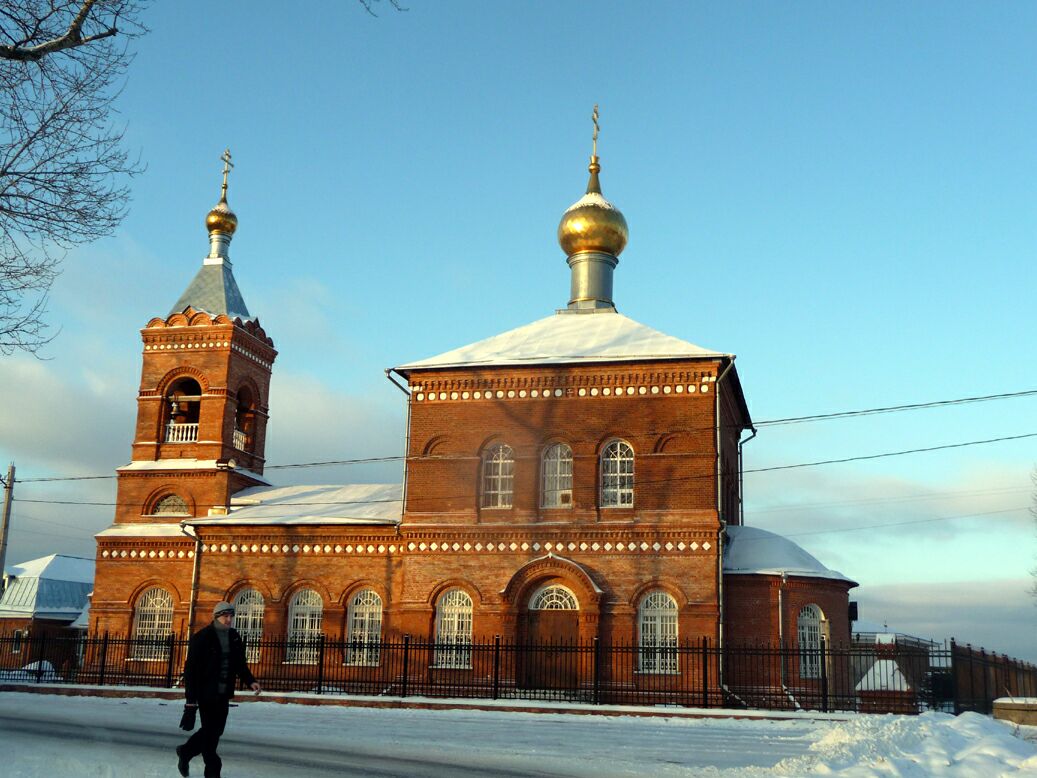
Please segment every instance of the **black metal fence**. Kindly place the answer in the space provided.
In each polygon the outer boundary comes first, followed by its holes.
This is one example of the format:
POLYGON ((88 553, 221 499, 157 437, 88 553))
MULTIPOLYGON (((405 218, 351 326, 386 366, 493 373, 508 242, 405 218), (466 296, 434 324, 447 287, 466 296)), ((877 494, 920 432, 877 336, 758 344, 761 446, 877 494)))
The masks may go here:
MULTIPOLYGON (((374 643, 354 643, 322 637, 307 642, 266 639, 246 646, 252 671, 268 691, 403 697, 413 696, 578 702, 606 704, 911 713, 929 710, 990 712, 993 699, 1000 696, 1037 696, 1037 666, 956 644, 928 647, 852 644, 804 650, 797 646, 727 645, 721 650, 705 639, 658 647, 603 642, 519 644, 497 638, 446 644, 406 637, 374 643)), ((0 683, 62 683, 173 688, 179 686, 188 643, 182 636, 145 640, 107 634, 90 636, 0 635, 0 683)))

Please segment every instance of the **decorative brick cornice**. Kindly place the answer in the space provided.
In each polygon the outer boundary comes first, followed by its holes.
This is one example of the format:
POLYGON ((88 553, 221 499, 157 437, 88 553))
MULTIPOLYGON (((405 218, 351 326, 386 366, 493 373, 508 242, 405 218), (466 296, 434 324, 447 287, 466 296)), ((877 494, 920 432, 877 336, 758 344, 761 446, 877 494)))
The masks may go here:
POLYGON ((544 376, 502 376, 498 378, 447 378, 435 380, 422 380, 411 385, 412 402, 509 400, 529 401, 568 397, 573 398, 601 399, 635 397, 699 396, 710 393, 710 387, 716 380, 716 374, 708 371, 674 371, 637 374, 606 373, 544 376))

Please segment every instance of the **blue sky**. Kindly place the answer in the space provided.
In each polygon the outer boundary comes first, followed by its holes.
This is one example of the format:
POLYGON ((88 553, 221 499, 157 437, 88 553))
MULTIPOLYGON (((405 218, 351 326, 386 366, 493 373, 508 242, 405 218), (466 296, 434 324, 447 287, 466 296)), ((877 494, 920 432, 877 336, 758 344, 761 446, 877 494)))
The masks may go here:
MULTIPOLYGON (((148 168, 133 184, 132 210, 115 237, 71 253, 52 294, 52 320, 63 329, 42 362, 21 356, 0 361, 0 455, 17 463, 20 477, 108 473, 128 459, 140 360, 139 327, 170 309, 208 251, 202 218, 218 197, 220 153, 229 145, 235 160, 229 199, 241 222, 230 252, 242 294, 280 349, 272 391, 268 459, 280 463, 401 453, 404 427, 403 400, 381 371, 532 321, 567 303, 569 278, 554 232, 562 211, 584 192, 592 105, 601 104, 602 189, 627 216, 631 238, 614 277, 617 306, 629 317, 711 349, 733 352, 755 420, 1036 389, 1033 298, 1037 252, 1037 6, 1020 3, 500 3, 412 0, 408 11, 371 17, 350 0, 306 3, 305 14, 289 15, 283 3, 217 4, 183 0, 152 7, 119 107, 129 143, 148 168)), ((1030 505, 1036 439, 746 477, 747 522, 792 536, 829 565, 857 579, 862 617, 910 632, 956 637, 1037 660, 1037 612, 1026 592, 1037 546, 1030 505)), ((747 469, 1037 432, 1037 397, 764 430, 746 449, 747 469)), ((91 534, 111 520, 111 508, 18 502, 8 561, 59 551, 92 554, 91 534)), ((90 482, 18 486, 24 499, 111 502, 112 483, 90 482)), ((395 468, 300 470, 283 478, 313 482, 378 481, 399 477, 395 468)))

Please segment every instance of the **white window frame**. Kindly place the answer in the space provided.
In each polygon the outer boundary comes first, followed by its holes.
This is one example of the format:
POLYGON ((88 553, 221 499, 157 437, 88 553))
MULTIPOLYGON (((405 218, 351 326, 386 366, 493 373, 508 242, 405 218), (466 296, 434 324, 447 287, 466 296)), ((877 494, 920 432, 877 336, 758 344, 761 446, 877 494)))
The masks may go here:
POLYGON ((550 584, 536 591, 529 600, 529 610, 533 611, 554 610, 566 610, 579 611, 578 597, 569 589, 561 584, 550 584))
POLYGON ((470 669, 472 665, 473 601, 469 594, 461 589, 451 589, 441 595, 437 603, 436 612, 436 634, 433 666, 437 668, 460 669, 470 669))
POLYGON ((172 631, 174 603, 172 595, 162 587, 151 587, 138 596, 134 609, 132 659, 140 661, 156 661, 167 660, 169 653, 169 645, 167 640, 172 631))
POLYGON ((641 673, 652 674, 679 674, 678 651, 678 603, 668 592, 657 590, 649 593, 640 601, 638 614, 639 654, 639 668, 641 673))
POLYGON ((345 664, 353 666, 379 666, 380 657, 383 602, 380 596, 371 588, 360 590, 352 599, 348 611, 347 651, 345 664))
POLYGON ((319 647, 318 642, 322 634, 323 600, 317 591, 310 589, 302 589, 294 595, 289 605, 287 640, 285 663, 292 664, 317 664, 319 657, 319 647))
POLYGON ((515 462, 513 449, 506 444, 500 443, 491 447, 484 452, 482 460, 481 477, 482 486, 481 507, 486 508, 511 508, 513 499, 515 462))
POLYGON ((564 443, 555 443, 547 448, 543 453, 541 461, 541 508, 572 508, 573 473, 573 456, 571 447, 564 443))
POLYGON ((260 592, 253 588, 246 588, 237 593, 233 601, 235 612, 234 627, 242 638, 246 649, 246 658, 249 663, 258 662, 260 658, 265 608, 265 600, 260 592))
POLYGON ((633 447, 625 440, 617 439, 609 442, 602 451, 600 457, 600 507, 605 508, 632 508, 634 504, 634 475, 635 455, 633 447))
POLYGON ((817 679, 821 678, 820 648, 825 618, 822 610, 816 604, 808 604, 801 609, 797 617, 797 636, 799 659, 799 674, 801 679, 817 679))

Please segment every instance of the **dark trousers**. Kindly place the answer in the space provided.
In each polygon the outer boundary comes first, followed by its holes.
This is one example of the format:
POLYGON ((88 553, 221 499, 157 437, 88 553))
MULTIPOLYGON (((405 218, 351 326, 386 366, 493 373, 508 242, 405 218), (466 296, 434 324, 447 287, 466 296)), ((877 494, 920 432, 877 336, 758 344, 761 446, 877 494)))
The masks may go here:
POLYGON ((224 731, 229 710, 229 699, 222 697, 199 703, 198 710, 202 726, 188 740, 183 747, 184 756, 191 760, 201 753, 205 766, 204 775, 208 778, 219 778, 222 762, 217 752, 219 740, 224 731))

